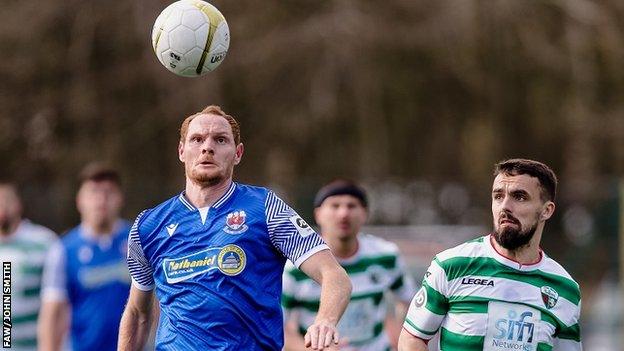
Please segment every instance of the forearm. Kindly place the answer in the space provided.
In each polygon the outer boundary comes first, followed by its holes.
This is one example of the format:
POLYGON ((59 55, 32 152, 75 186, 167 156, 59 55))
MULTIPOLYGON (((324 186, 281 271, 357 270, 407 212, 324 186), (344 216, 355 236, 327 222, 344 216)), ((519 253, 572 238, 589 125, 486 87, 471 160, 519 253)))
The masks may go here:
POLYGON ((54 302, 52 303, 45 303, 41 310, 37 327, 38 341, 38 351, 57 351, 61 350, 62 343, 68 329, 68 307, 64 303, 54 302))
POLYGON ((351 282, 350 280, 342 268, 339 268, 323 277, 321 284, 321 294, 319 310, 315 321, 326 320, 336 325, 344 312, 349 302, 352 288, 351 282))
POLYGON ((119 332, 118 351, 138 351, 143 349, 150 331, 152 318, 151 317, 151 311, 144 313, 132 307, 128 306, 124 312, 121 320, 119 332))
POLYGON ((337 345, 339 341, 339 334, 336 326, 340 318, 344 312, 349 301, 352 287, 351 282, 344 269, 340 266, 332 255, 328 250, 322 250, 313 255, 301 264, 300 269, 321 285, 320 305, 317 315, 313 324, 309 326, 304 337, 305 346, 321 350, 325 349, 332 350, 331 344, 337 345))
POLYGON ((384 323, 384 329, 392 347, 395 349, 398 347, 398 340, 400 333, 402 329, 402 322, 393 315, 391 317, 390 315, 385 318, 384 323))
POLYGON ((398 351, 428 351, 427 343, 421 339, 414 336, 410 334, 404 329, 400 333, 398 344, 398 351))
POLYGON ((398 339, 400 334, 402 330, 402 325, 405 319, 406 314, 409 307, 409 302, 404 302, 397 299, 393 311, 395 313, 389 313, 384 322, 384 327, 388 336, 392 346, 396 349, 398 346, 398 339))

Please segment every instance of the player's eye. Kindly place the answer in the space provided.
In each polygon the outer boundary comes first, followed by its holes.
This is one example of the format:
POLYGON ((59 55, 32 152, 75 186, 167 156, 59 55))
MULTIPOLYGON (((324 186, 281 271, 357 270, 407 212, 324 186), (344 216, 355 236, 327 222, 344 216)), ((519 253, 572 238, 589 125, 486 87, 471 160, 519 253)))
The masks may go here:
POLYGON ((217 142, 221 144, 226 143, 226 138, 222 137, 218 137, 216 140, 217 142))
POLYGON ((496 194, 492 194, 494 195, 492 196, 494 200, 499 200, 503 198, 502 194, 498 193, 494 193, 496 194))
POLYGON ((198 136, 193 136, 195 137, 191 137, 191 142, 197 143, 201 143, 202 142, 202 138, 198 136))

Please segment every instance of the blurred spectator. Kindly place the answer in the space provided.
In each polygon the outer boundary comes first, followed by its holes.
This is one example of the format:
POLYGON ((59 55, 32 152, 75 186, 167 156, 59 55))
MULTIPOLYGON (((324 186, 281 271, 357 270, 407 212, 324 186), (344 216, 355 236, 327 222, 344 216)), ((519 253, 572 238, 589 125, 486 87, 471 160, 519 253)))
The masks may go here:
POLYGON ((118 217, 124 201, 119 176, 115 170, 99 164, 91 164, 86 167, 81 174, 76 203, 81 216, 81 223, 67 234, 58 245, 53 247, 45 266, 42 296, 43 302, 39 328, 40 348, 45 351, 58 350, 62 347, 70 319, 71 350, 116 350, 119 322, 129 293, 130 281, 125 261, 130 223, 118 217))
POLYGON ((16 187, 13 183, 0 181, 0 256, 3 262, 11 262, 11 307, 12 311, 11 350, 37 350, 36 330, 40 304, 40 297, 41 278, 46 255, 56 238, 55 232, 22 218, 22 203, 16 187))

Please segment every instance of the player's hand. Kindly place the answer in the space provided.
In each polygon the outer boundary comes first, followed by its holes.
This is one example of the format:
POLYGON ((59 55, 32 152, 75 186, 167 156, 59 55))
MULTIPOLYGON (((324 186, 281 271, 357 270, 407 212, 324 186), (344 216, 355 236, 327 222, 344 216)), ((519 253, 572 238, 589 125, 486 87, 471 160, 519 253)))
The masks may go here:
POLYGON ((317 321, 309 327, 308 327, 306 335, 304 336, 305 346, 314 350, 338 350, 339 334, 335 324, 326 320, 317 321))

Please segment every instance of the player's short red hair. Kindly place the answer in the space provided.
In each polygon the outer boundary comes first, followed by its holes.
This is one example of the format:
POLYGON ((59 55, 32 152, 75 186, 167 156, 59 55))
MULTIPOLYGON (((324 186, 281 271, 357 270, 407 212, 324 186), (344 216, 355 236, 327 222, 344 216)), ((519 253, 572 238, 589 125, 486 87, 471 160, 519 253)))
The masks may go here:
POLYGON ((220 106, 216 105, 209 105, 201 111, 190 116, 186 118, 182 123, 180 130, 180 142, 184 143, 185 139, 187 135, 189 125, 192 120, 199 115, 208 114, 216 115, 221 116, 227 120, 231 127, 234 139, 235 144, 237 145, 241 142, 240 131, 240 126, 237 120, 223 111, 220 106))

